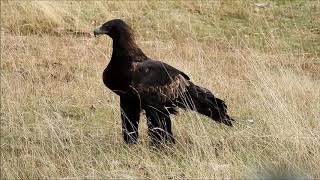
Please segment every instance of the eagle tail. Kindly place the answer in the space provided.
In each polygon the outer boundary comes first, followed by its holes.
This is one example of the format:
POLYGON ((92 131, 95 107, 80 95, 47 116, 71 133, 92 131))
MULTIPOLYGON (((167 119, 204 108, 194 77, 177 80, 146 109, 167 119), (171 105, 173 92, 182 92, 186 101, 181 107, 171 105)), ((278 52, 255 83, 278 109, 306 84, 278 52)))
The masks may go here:
MULTIPOLYGON (((227 113, 227 107, 224 101, 214 96, 208 89, 195 85, 191 83, 189 87, 188 88, 188 94, 186 99, 184 104, 184 108, 186 108, 185 104, 188 104, 187 108, 198 112, 210 118, 219 123, 223 123, 228 126, 233 126, 232 123, 234 120, 227 113)), ((181 104, 180 107, 182 107, 181 104)))

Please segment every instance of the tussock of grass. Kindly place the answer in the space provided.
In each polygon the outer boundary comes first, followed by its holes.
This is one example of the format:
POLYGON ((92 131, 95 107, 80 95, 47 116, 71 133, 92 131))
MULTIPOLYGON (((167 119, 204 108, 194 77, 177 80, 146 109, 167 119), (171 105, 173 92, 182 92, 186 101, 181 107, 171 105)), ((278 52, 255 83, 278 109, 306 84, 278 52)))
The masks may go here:
POLYGON ((15 1, 1 2, 1 169, 1 178, 7 179, 62 178, 193 178, 257 178, 275 176, 275 175, 319 178, 320 142, 320 90, 319 38, 320 24, 320 4, 316 1, 271 1, 271 8, 256 8, 253 1, 249 1, 153 2, 79 2, 15 1), (145 119, 141 119, 140 144, 133 146, 124 145, 121 134, 121 127, 118 97, 105 88, 101 80, 101 74, 107 63, 111 53, 111 40, 104 38, 95 39, 87 35, 98 25, 112 18, 122 18, 131 24, 136 33, 138 43, 149 56, 169 63, 189 74, 193 81, 209 88, 218 96, 226 100, 231 113, 237 121, 235 128, 226 128, 192 112, 181 112, 179 116, 173 116, 174 133, 178 144, 156 149, 149 147, 145 119))

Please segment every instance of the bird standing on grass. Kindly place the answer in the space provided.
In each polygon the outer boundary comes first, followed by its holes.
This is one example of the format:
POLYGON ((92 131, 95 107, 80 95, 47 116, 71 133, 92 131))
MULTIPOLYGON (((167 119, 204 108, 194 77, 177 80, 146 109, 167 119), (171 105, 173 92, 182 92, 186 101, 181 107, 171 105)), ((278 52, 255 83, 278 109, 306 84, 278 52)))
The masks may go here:
POLYGON ((134 38, 133 30, 121 19, 114 19, 105 23, 100 27, 94 30, 94 36, 105 34, 111 37, 113 41, 113 48, 111 60, 103 73, 103 81, 105 85, 115 93, 120 96, 120 103, 122 124, 123 136, 125 142, 129 144, 136 143, 138 138, 138 128, 141 110, 145 110, 147 118, 149 135, 152 142, 156 144, 163 143, 174 143, 175 141, 172 132, 170 114, 177 114, 177 108, 190 109, 198 112, 209 117, 217 122, 222 123, 228 126, 232 126, 233 119, 228 116, 227 111, 227 107, 222 99, 217 98, 207 89, 193 84, 185 73, 163 62, 154 60, 146 56, 143 52, 137 45, 134 38))

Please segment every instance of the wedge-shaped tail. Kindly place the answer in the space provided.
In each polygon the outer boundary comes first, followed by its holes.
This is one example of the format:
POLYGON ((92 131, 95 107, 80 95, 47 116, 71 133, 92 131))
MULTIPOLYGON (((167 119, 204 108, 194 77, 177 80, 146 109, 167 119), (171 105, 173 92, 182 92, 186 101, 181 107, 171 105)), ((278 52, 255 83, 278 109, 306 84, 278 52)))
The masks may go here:
POLYGON ((208 89, 195 85, 192 83, 189 84, 191 85, 187 87, 187 91, 188 93, 184 98, 183 100, 180 100, 180 102, 184 102, 178 104, 179 107, 186 108, 196 111, 220 123, 223 123, 228 126, 233 126, 232 123, 234 121, 227 113, 227 107, 224 101, 220 99, 215 97, 208 89), (184 105, 187 104, 187 106, 184 105))

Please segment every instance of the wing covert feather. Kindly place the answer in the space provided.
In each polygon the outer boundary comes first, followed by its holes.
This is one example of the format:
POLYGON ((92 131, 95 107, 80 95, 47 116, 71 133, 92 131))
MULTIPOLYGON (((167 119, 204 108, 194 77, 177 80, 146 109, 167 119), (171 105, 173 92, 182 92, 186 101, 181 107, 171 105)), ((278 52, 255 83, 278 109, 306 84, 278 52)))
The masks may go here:
POLYGON ((162 62, 158 61, 154 61, 150 60, 145 62, 139 63, 136 64, 134 69, 132 85, 139 94, 141 99, 146 102, 153 104, 165 103, 165 102, 174 100, 182 93, 186 91, 186 87, 189 86, 189 77, 184 73, 162 62))

